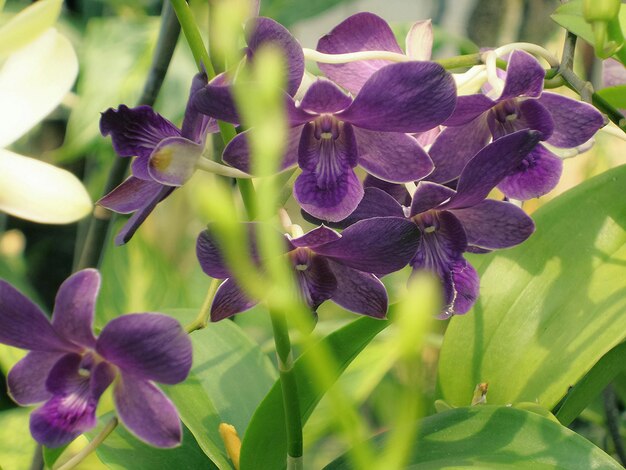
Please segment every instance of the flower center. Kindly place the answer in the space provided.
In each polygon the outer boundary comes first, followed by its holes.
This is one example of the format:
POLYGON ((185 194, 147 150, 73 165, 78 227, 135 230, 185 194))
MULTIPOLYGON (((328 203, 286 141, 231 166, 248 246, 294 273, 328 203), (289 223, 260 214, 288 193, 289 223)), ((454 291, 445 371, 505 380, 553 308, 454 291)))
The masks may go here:
POLYGON ((516 131, 517 123, 518 120, 521 116, 519 107, 514 99, 510 99, 498 104, 491 109, 489 120, 490 127, 494 138, 498 138, 516 131))
POLYGON ((344 124, 329 114, 323 114, 314 121, 314 136, 319 142, 319 158, 315 170, 318 186, 323 189, 334 186, 337 181, 337 176, 343 172, 342 168, 343 164, 342 157, 337 148, 337 140, 341 133, 344 124))

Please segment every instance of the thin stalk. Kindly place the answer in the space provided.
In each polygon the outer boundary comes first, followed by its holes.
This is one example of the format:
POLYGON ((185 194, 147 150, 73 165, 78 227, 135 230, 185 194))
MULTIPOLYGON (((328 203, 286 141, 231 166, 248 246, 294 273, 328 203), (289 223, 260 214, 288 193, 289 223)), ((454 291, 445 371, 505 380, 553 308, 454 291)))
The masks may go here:
MULTIPOLYGON (((150 70, 138 104, 152 106, 156 100, 172 57, 180 31, 180 26, 169 3, 165 2, 163 6, 161 26, 150 70)), ((89 222, 89 226, 78 261, 74 267, 74 271, 89 267, 97 267, 101 260, 111 220, 111 212, 97 205, 89 222)), ((130 163, 130 158, 116 158, 110 170, 103 194, 108 194, 123 181, 130 163)))
POLYGON ((65 463, 59 466, 55 465, 52 470, 71 470, 84 461, 91 453, 95 451, 100 444, 111 434, 118 424, 118 419, 114 417, 109 420, 109 421, 95 438, 78 453, 65 463))
POLYGON ((213 279, 210 285, 206 296, 202 306, 197 316, 190 324, 185 327, 185 330, 188 334, 194 331, 205 328, 209 322, 210 312, 210 308, 212 304, 216 292, 220 284, 220 279, 213 279))
POLYGON ((285 416, 285 422, 287 433, 287 466, 288 470, 302 469, 303 444, 302 429, 302 424, 296 379, 293 367, 293 358, 285 313, 274 310, 270 313, 275 343, 285 416))

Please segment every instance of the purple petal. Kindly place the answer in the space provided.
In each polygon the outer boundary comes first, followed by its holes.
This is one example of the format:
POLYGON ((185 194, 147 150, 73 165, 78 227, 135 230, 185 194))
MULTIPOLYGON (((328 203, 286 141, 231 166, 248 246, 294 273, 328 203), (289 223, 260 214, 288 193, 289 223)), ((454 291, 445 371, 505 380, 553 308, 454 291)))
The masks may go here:
POLYGON ((507 197, 520 200, 525 200, 541 196, 548 193, 557 185, 561 175, 563 165, 561 159, 541 145, 539 145, 534 148, 513 171, 498 184, 498 187, 507 197))
POLYGON ((498 101, 521 96, 534 97, 539 97, 543 89, 543 80, 546 72, 536 59, 526 52, 519 50, 515 50, 511 55, 508 63, 504 89, 498 101))
POLYGON ((470 207, 477 204, 486 198, 490 191, 521 164, 529 153, 536 145, 541 135, 536 131, 523 130, 507 135, 491 143, 470 160, 462 172, 457 187, 457 193, 445 206, 449 209, 470 207))
POLYGON ((164 186, 151 180, 147 181, 131 176, 112 191, 100 199, 97 204, 107 208, 115 212, 125 214, 134 212, 145 206, 147 202, 156 197, 164 186))
POLYGON ((171 317, 157 313, 143 313, 139 314, 128 314, 111 320, 103 329, 97 341, 96 350, 101 356, 117 366, 127 374, 131 374, 139 378, 169 384, 174 384, 183 381, 187 376, 191 367, 192 355, 192 349, 190 340, 178 321, 171 317))
POLYGON ((384 133, 355 128, 354 130, 359 151, 359 165, 371 174, 380 179, 391 182, 402 183, 419 180, 431 173, 434 167, 431 159, 414 138, 406 134, 390 132, 384 133))
POLYGON ((126 428, 140 439, 156 447, 169 448, 180 445, 182 438, 182 426, 175 406, 165 394, 150 382, 142 380, 122 372, 121 377, 116 383, 114 389, 114 399, 119 418, 126 428))
POLYGON ((219 132, 219 127, 216 120, 205 116, 198 112, 193 103, 193 95, 207 85, 207 76, 203 73, 199 73, 194 76, 190 89, 189 96, 186 108, 181 132, 181 136, 198 143, 203 142, 205 134, 219 132))
POLYGON ((225 279, 231 276, 231 272, 228 268, 216 241, 210 232, 205 230, 198 235, 196 246, 196 254, 203 272, 209 276, 216 279, 225 279))
POLYGON ((508 202, 490 200, 486 200, 473 207, 450 211, 459 219, 462 224, 467 236, 468 243, 482 248, 493 249, 508 248, 519 244, 526 240, 535 230, 534 222, 522 209, 508 202))
POLYGON ((93 322, 97 297, 101 281, 99 272, 94 269, 85 269, 74 274, 62 283, 56 297, 52 319, 52 325, 59 335, 81 346, 92 349, 96 341, 93 333, 93 322))
MULTIPOLYGON (((224 150, 222 157, 223 161, 231 166, 247 173, 251 174, 252 169, 250 165, 250 151, 248 141, 248 134, 255 131, 248 130, 239 134, 231 140, 224 150)), ((283 159, 280 166, 281 171, 292 167, 297 164, 298 154, 298 150, 302 133, 303 125, 288 129, 288 139, 283 159)))
POLYGON ((344 308, 353 312, 377 318, 385 318, 387 312, 388 302, 387 293, 383 284, 377 277, 372 274, 362 272, 329 260, 328 262, 336 280, 336 289, 331 300, 344 308))
POLYGON ((7 378, 8 393, 15 402, 22 406, 43 402, 50 398, 50 393, 46 388, 46 381, 50 371, 54 365, 65 353, 55 353, 35 351, 31 351, 14 366, 8 373, 7 378))
POLYGON ((361 128, 378 131, 415 133, 426 131, 440 124, 452 114, 456 101, 456 89, 453 78, 444 68, 433 62, 407 62, 388 65, 373 74, 363 86, 350 107, 338 114, 338 118, 361 128))
POLYGON ((231 90, 229 85, 208 83, 210 84, 195 92, 191 100, 191 104, 198 112, 218 120, 236 124, 240 121, 231 90))
POLYGON ((438 126, 425 132, 414 134, 412 135, 422 147, 431 146, 442 131, 442 126, 438 126))
POLYGON ((444 318, 453 315, 458 315, 467 313, 473 306, 479 294, 479 285, 480 281, 477 273, 471 264, 461 257, 453 263, 451 267, 446 287, 449 288, 450 283, 454 294, 453 300, 443 315, 444 318))
POLYGON ((323 225, 312 230, 300 237, 291 240, 291 243, 296 247, 312 247, 336 240, 342 237, 335 231, 323 225))
POLYGON ((626 84, 626 67, 618 61, 614 59, 609 58, 602 62, 602 87, 611 87, 626 84))
POLYGON ((415 224, 403 218, 391 217, 381 217, 359 221, 344 230, 340 240, 315 247, 315 252, 341 264, 365 272, 380 275, 384 275, 398 270, 405 266, 415 253, 419 242, 420 236, 419 230, 415 224))
POLYGON ((487 145, 491 138, 490 130, 487 124, 487 117, 484 115, 477 118, 466 125, 457 127, 448 127, 439 135, 430 149, 429 154, 435 166, 434 171, 428 176, 428 180, 439 183, 445 183, 458 178, 468 161, 487 145))
POLYGON ((447 187, 435 183, 422 181, 418 184, 412 200, 410 215, 411 217, 435 208, 444 203, 455 195, 455 191, 447 187))
POLYGON ((404 184, 396 184, 381 180, 371 175, 367 175, 363 184, 366 189, 371 187, 379 189, 390 195, 400 204, 407 207, 411 205, 411 195, 404 184))
POLYGON ((337 283, 333 274, 329 267, 328 261, 322 257, 315 255, 311 250, 305 249, 297 249, 289 254, 294 266, 299 287, 300 293, 302 297, 309 307, 314 311, 325 301, 331 298, 337 286, 337 283))
POLYGON ((443 279, 448 272, 452 262, 461 257, 467 246, 467 238, 461 222, 450 211, 437 211, 420 214, 416 220, 422 233, 421 239, 414 257, 410 263, 414 269, 426 269, 437 274, 443 279))
POLYGON ((333 114, 341 111, 348 107, 352 102, 352 98, 348 96, 336 85, 328 79, 319 78, 312 83, 306 92, 299 106, 302 109, 310 113, 320 114, 325 113, 333 114))
POLYGON ((110 108, 102 114, 100 121, 100 130, 103 136, 111 135, 113 147, 118 155, 123 157, 140 156, 148 157, 159 142, 165 138, 180 135, 180 131, 169 121, 158 114, 149 106, 141 106, 130 108, 121 104, 117 110, 110 108))
POLYGON ((539 99, 539 102, 548 109, 554 122, 554 132, 547 142, 552 145, 563 148, 571 148, 581 145, 591 138, 604 124, 604 117, 592 105, 553 93, 544 92, 539 99))
POLYGON ((322 187, 318 184, 319 177, 313 172, 305 171, 299 175, 294 184, 294 197, 303 209, 320 220, 335 222, 343 220, 355 210, 363 196, 364 190, 353 169, 349 168, 337 176, 333 182, 322 187))
POLYGON ((289 95, 294 96, 300 85, 304 74, 305 64, 302 48, 298 42, 294 37, 286 28, 270 18, 262 17, 258 17, 250 21, 246 27, 248 39, 247 40, 249 51, 252 56, 263 45, 271 45, 277 47, 282 50, 286 57, 287 69, 287 91, 289 95))
POLYGON ((258 302, 250 299, 243 293, 232 278, 223 282, 219 287, 217 291, 211 307, 211 321, 216 322, 245 311, 255 306, 258 302))
POLYGON ((131 172, 133 176, 143 180, 152 181, 148 168, 150 159, 149 156, 143 156, 136 157, 132 160, 131 167, 131 172))
POLYGON ((518 130, 529 129, 536 130, 541 133, 541 139, 545 140, 550 137, 553 131, 554 125, 551 115, 545 107, 540 104, 538 100, 532 99, 527 99, 521 100, 515 99, 511 99, 499 103, 489 112, 487 120, 494 140, 518 130))
POLYGON ((414 22, 406 36, 406 54, 412 59, 422 61, 426 61, 431 59, 433 43, 433 36, 434 38, 431 19, 414 22))
POLYGON ((202 154, 203 150, 203 146, 182 137, 173 137, 164 140, 156 147, 150 158, 149 165, 149 172, 151 177, 159 183, 171 186, 182 186, 185 182, 189 180, 196 170, 196 165, 202 154))
POLYGON ((345 219, 340 222, 343 229, 361 220, 377 217, 404 217, 404 212, 402 206, 390 195, 378 188, 371 187, 365 189, 363 198, 353 213, 345 219))
MULTIPOLYGON (((389 25, 381 18, 371 13, 358 13, 348 18, 334 28, 331 32, 320 39, 317 46, 318 51, 329 54, 337 54, 370 50, 389 51, 403 54, 389 25)), ((355 95, 371 75, 384 66, 391 64, 391 62, 382 60, 368 60, 339 64, 332 64, 318 63, 320 70, 328 77, 355 95)))
POLYGON ((34 351, 65 352, 76 351, 80 348, 61 337, 54 329, 45 314, 31 301, 6 281, 0 280, 0 343, 20 348, 34 351))
POLYGON ((159 190, 149 199, 145 201, 141 208, 135 212, 116 236, 115 241, 115 245, 122 245, 128 242, 132 237, 140 226, 152 212, 158 203, 165 199, 167 197, 174 191, 175 187, 161 185, 156 183, 159 187, 159 190))
POLYGON ((443 123, 447 126, 456 126, 465 125, 493 107, 496 103, 485 95, 481 94, 475 94, 473 95, 459 96, 453 114, 443 123))

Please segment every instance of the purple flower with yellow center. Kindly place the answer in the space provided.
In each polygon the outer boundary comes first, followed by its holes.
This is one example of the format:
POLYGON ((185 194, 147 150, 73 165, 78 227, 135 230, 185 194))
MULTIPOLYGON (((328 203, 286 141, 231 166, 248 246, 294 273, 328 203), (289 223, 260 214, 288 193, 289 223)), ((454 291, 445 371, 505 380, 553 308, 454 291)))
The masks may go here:
MULTIPOLYGON (((378 277, 399 270, 409 262, 419 243, 419 231, 415 225, 401 217, 385 217, 366 220, 355 223, 340 234, 323 225, 299 237, 285 239, 285 252, 293 266, 302 298, 314 312, 327 299, 353 312, 378 318, 386 316, 388 301, 385 288, 378 277)), ((244 311, 256 305, 258 301, 250 298, 240 289, 223 259, 219 245, 209 229, 201 232, 197 242, 197 254, 201 267, 206 274, 217 279, 226 279, 217 290, 211 309, 211 321, 218 321, 244 311)), ((255 224, 247 224, 251 239, 255 239, 255 224)), ((252 257, 258 259, 254 242, 248 251, 252 257)))
MULTIPOLYGON (((132 175, 97 203, 113 211, 124 214, 134 213, 114 240, 119 244, 127 243, 138 228, 159 203, 171 194, 174 189, 190 178, 203 151, 207 134, 219 131, 216 121, 196 112, 189 102, 186 109, 182 129, 178 129, 174 124, 157 113, 149 106, 140 106, 132 108, 122 105, 116 110, 111 108, 103 113, 100 122, 100 128, 103 136, 111 135, 114 149, 120 157, 136 157, 132 163, 132 175), (164 176, 160 170, 165 167, 169 168, 169 174, 164 176)), ((208 82, 205 74, 197 74, 192 81, 190 97, 208 82)))
MULTIPOLYGON (((444 183, 456 179, 469 159, 492 139, 496 139, 521 129, 532 129, 541 132, 541 141, 558 148, 575 148, 588 141, 604 123, 602 115, 591 105, 557 94, 543 91, 543 82, 545 71, 535 59, 527 53, 517 50, 510 55, 503 90, 496 100, 480 94, 459 97, 454 114, 443 124, 448 126, 439 136, 430 149, 429 153, 435 164, 435 171, 428 177, 429 181, 444 183)), ((524 200, 543 195, 553 189, 558 182, 562 171, 562 160, 545 146, 540 144, 497 186, 507 197, 524 200)))
MULTIPOLYGON (((446 318, 455 314, 464 314, 472 307, 478 295, 479 281, 476 271, 463 257, 464 252, 482 252, 514 246, 526 240, 534 230, 533 220, 516 206, 508 202, 486 199, 490 191, 512 170, 518 166, 539 141, 539 132, 524 130, 507 135, 488 145, 469 161, 462 172, 455 190, 436 183, 425 181, 419 182, 412 199, 404 187, 377 182, 375 187, 367 187, 362 202, 351 216, 338 224, 343 227, 380 217, 405 217, 416 225, 419 229, 410 243, 418 242, 409 264, 416 270, 429 270, 440 278, 444 289, 446 306, 439 318, 446 318)), ((385 236, 395 236, 389 233, 385 236)))
MULTIPOLYGON (((408 62, 389 65, 377 71, 368 79, 354 99, 329 80, 320 78, 310 86, 299 103, 286 96, 290 128, 282 170, 298 165, 302 170, 295 183, 294 196, 304 210, 325 221, 340 221, 355 209, 363 196, 363 188, 353 169, 358 165, 372 175, 387 181, 401 183, 423 179, 433 170, 433 163, 415 139, 407 134, 430 130, 445 120, 455 107, 456 91, 453 79, 440 65, 432 62, 408 62)), ((245 131, 230 142, 224 151, 223 161, 245 172, 250 172, 250 154, 245 131)), ((196 103, 198 110, 220 120, 238 120, 235 108, 215 99, 196 103)), ((210 85, 204 88, 205 97, 219 92, 210 85)))
POLYGON ((92 329, 96 299, 100 284, 100 276, 96 270, 86 269, 73 275, 62 284, 58 292, 51 322, 37 306, 7 282, 0 280, 0 343, 29 350, 28 354, 12 368, 7 377, 9 395, 20 405, 44 404, 31 413, 30 428, 34 439, 47 447, 57 447, 67 444, 79 435, 93 428, 97 422, 95 413, 99 398, 110 385, 114 383, 113 396, 118 415, 122 423, 141 440, 158 447, 173 447, 179 445, 182 437, 181 424, 175 406, 153 383, 175 384, 184 380, 190 371, 192 360, 192 350, 189 338, 175 319, 159 313, 141 313, 124 315, 109 322, 96 339, 92 329))

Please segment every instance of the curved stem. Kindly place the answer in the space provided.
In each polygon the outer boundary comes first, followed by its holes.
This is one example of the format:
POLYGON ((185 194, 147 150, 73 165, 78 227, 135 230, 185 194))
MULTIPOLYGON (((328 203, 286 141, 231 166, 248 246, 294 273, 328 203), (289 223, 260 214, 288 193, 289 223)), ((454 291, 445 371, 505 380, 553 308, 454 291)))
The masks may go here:
POLYGON ((551 53, 544 48, 535 44, 523 42, 517 42, 515 43, 510 43, 495 49, 493 52, 499 57, 507 54, 516 50, 523 50, 544 59, 552 67, 558 67, 560 64, 559 60, 551 53))
POLYGON ((206 327, 209 321, 210 313, 210 308, 212 304, 216 292, 220 284, 220 279, 213 279, 210 285, 206 296, 202 306, 197 316, 190 324, 185 327, 185 330, 188 334, 206 327))
POLYGON ((285 423, 287 434, 287 466, 288 470, 302 469, 303 442, 302 431, 302 424, 296 378, 293 366, 293 359, 287 323, 285 314, 273 309, 270 314, 274 336, 281 386, 285 416, 285 423))
POLYGON ((196 162, 195 168, 211 173, 227 177, 247 179, 252 178, 252 175, 249 174, 235 168, 229 166, 223 165, 212 160, 202 157, 196 162))
POLYGON ((118 424, 118 419, 114 417, 109 421, 95 438, 78 453, 65 463, 59 466, 53 466, 53 470, 70 470, 74 468, 82 462, 111 434, 118 424))

